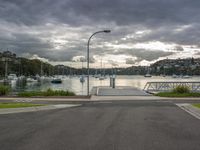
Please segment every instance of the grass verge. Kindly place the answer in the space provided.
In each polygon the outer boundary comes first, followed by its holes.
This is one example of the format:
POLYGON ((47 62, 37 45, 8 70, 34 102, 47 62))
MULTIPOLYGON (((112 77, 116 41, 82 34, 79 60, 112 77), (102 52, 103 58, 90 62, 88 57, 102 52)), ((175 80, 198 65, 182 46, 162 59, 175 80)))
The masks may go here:
POLYGON ((200 108, 200 104, 193 104, 193 106, 200 108))
POLYGON ((25 103, 0 103, 0 109, 7 108, 14 108, 27 107, 43 106, 45 106, 41 104, 37 104, 25 103))
POLYGON ((30 91, 18 93, 18 96, 22 97, 26 97, 41 96, 75 96, 75 93, 74 92, 59 90, 53 91, 55 90, 49 89, 46 91, 30 91))
POLYGON ((154 96, 167 97, 200 97, 200 93, 191 93, 193 92, 189 93, 182 93, 168 92, 161 92, 153 95, 156 95, 154 96))

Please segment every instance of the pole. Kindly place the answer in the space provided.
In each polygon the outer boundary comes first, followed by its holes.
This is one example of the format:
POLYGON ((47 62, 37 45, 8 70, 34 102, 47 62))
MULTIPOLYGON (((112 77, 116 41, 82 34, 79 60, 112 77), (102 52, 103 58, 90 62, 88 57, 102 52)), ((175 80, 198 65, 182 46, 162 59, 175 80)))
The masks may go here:
POLYGON ((6 58, 5 63, 5 79, 7 78, 8 72, 7 74, 8 70, 8 62, 6 58))
POLYGON ((93 35, 89 38, 87 45, 87 96, 89 96, 89 73, 90 75, 89 70, 89 46, 90 40, 93 35))
POLYGON ((104 30, 102 31, 98 31, 94 33, 89 37, 87 45, 87 96, 89 96, 89 77, 90 73, 89 66, 89 51, 90 41, 92 37, 96 34, 104 32, 105 33, 109 33, 112 31, 108 30, 104 30))

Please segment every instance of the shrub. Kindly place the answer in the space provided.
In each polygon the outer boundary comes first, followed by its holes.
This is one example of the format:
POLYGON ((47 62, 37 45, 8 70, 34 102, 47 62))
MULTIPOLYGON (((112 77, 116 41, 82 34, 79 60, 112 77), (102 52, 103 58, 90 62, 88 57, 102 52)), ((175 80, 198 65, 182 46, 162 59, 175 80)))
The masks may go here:
POLYGON ((55 90, 55 91, 49 88, 48 90, 44 91, 36 91, 24 92, 18 93, 18 96, 24 97, 39 96, 75 96, 75 93, 68 91, 59 90, 55 90))
POLYGON ((0 96, 7 95, 10 91, 10 87, 6 86, 0 85, 0 96))
POLYGON ((181 93, 179 94, 186 93, 190 93, 190 88, 187 86, 182 85, 178 85, 177 87, 173 89, 173 92, 176 93, 181 93))

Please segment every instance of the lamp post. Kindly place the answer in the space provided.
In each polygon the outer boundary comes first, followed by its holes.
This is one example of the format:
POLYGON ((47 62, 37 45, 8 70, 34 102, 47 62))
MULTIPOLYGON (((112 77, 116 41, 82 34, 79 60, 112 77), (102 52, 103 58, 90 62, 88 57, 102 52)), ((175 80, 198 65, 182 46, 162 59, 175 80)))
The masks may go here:
POLYGON ((109 33, 112 31, 110 30, 101 30, 103 31, 98 31, 92 34, 89 38, 87 45, 87 96, 89 96, 89 73, 90 75, 89 68, 89 47, 91 38, 95 35, 99 33, 109 33))

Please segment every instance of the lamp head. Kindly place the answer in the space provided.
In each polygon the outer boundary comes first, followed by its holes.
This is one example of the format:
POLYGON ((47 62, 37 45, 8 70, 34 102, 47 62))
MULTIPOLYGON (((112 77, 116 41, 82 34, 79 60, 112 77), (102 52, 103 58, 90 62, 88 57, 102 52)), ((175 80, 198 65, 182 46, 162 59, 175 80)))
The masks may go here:
POLYGON ((112 31, 110 30, 104 30, 105 33, 110 33, 112 31))

